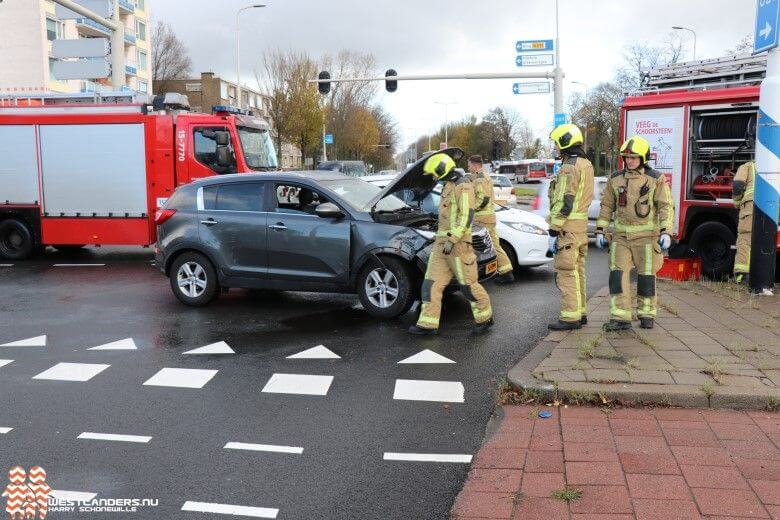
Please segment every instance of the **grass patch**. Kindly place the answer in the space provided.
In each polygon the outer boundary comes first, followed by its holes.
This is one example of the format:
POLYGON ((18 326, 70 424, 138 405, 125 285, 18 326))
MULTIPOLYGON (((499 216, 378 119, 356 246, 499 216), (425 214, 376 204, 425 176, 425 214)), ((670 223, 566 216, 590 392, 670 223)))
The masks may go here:
POLYGON ((568 392, 565 396, 566 401, 570 404, 575 405, 598 404, 598 397, 592 393, 586 392, 579 392, 574 391, 568 392))
POLYGON ((770 396, 765 407, 766 410, 771 412, 775 412, 780 411, 780 400, 777 400, 779 399, 770 396))
POLYGON ((536 196, 538 192, 538 190, 533 188, 521 187, 517 186, 513 189, 515 189, 515 195, 518 196, 536 196))
POLYGON ((639 342, 649 347, 655 351, 656 345, 654 341, 648 334, 638 330, 634 330, 634 334, 639 342))
POLYGON ((590 359, 595 357, 595 351, 601 344, 604 338, 603 332, 589 338, 581 339, 577 347, 579 359, 590 359))
POLYGON ((565 489, 554 491, 551 496, 553 499, 560 500, 568 502, 579 500, 582 496, 582 491, 573 488, 567 487, 565 489))
POLYGON ((516 390, 507 380, 503 380, 499 386, 497 398, 497 404, 504 405, 509 405, 528 404, 537 402, 541 402, 543 396, 540 392, 530 389, 516 390))
POLYGON ((708 382, 701 385, 700 389, 708 398, 712 396, 714 393, 714 385, 710 382, 708 382))
POLYGON ((638 369, 640 365, 639 360, 639 359, 635 357, 628 360, 626 363, 627 368, 632 369, 638 369))
POLYGON ((701 371, 703 373, 711 376, 716 382, 720 383, 720 377, 724 374, 722 365, 717 362, 710 362, 708 366, 701 371))

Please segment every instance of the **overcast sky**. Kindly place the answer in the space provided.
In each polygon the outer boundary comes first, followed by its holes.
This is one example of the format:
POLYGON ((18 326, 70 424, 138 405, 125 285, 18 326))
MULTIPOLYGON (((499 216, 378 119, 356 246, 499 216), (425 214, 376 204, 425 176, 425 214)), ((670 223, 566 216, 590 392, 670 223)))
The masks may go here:
MULTIPOLYGON (((241 15, 241 48, 242 78, 249 82, 265 48, 289 48, 307 52, 314 57, 348 48, 374 54, 380 72, 393 67, 401 74, 415 74, 515 71, 515 40, 555 38, 555 4, 553 0, 287 0, 267 0, 268 8, 248 10, 241 15)), ((612 77, 615 69, 622 63, 622 47, 637 41, 661 43, 674 25, 688 26, 697 32, 697 58, 715 58, 753 30, 756 0, 657 0, 638 2, 610 0, 560 0, 561 61, 567 78, 564 95, 584 89, 569 79, 593 86, 612 77)), ((403 145, 420 135, 436 129, 444 121, 444 107, 433 102, 457 102, 449 107, 449 120, 483 114, 495 105, 510 106, 527 118, 538 135, 543 136, 550 130, 553 110, 552 95, 512 95, 512 80, 456 80, 450 81, 400 82, 396 94, 381 93, 380 101, 398 122, 403 145)), ((250 0, 149 0, 153 18, 169 22, 191 52, 195 74, 209 70, 231 80, 235 79, 235 11, 254 2, 250 0)), ((686 32, 688 57, 692 59, 692 36, 686 32)))

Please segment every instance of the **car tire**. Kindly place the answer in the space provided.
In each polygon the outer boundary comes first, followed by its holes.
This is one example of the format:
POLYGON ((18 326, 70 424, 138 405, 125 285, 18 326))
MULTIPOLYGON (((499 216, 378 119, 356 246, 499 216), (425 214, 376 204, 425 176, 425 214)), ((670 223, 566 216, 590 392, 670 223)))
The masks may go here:
POLYGON ((690 241, 690 246, 696 256, 700 257, 702 261, 702 273, 713 279, 721 279, 727 277, 730 273, 733 265, 734 253, 731 248, 736 239, 734 231, 726 225, 720 222, 713 221, 701 224, 693 231, 690 241))
POLYGON ((358 275, 356 290, 361 303, 366 312, 374 317, 384 319, 392 318, 402 315, 408 311, 414 303, 416 297, 417 289, 411 270, 410 264, 403 259, 385 256, 372 259, 365 264, 358 275))
POLYGON ((215 270, 211 262, 204 255, 194 252, 185 252, 176 258, 171 266, 169 273, 170 286, 178 300, 186 305, 196 307, 204 306, 211 302, 219 293, 219 284, 215 270), (186 285, 179 285, 186 281, 186 285))
POLYGON ((25 222, 17 219, 6 219, 0 223, 0 257, 12 260, 23 260, 32 256, 36 250, 36 246, 32 232, 25 222))
POLYGON ((513 247, 508 242, 504 240, 500 240, 500 245, 508 257, 513 268, 513 272, 516 273, 521 269, 518 263, 517 255, 513 247))

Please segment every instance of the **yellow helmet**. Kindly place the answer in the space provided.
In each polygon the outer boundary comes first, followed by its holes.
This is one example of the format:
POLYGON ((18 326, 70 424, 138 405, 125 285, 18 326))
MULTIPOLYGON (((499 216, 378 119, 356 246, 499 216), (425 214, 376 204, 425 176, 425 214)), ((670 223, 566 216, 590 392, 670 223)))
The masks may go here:
POLYGON ((433 176, 438 179, 442 179, 451 172, 452 169, 456 167, 455 161, 448 155, 444 153, 437 153, 430 156, 425 162, 423 168, 424 174, 433 176))
POLYGON ((561 151, 578 144, 583 144, 584 142, 583 134, 577 126, 570 123, 557 126, 551 133, 550 137, 557 145, 561 151))
POLYGON ((647 163, 649 157, 650 145, 644 138, 638 136, 634 136, 625 141, 620 150, 620 155, 624 157, 638 157, 642 160, 642 164, 647 163))

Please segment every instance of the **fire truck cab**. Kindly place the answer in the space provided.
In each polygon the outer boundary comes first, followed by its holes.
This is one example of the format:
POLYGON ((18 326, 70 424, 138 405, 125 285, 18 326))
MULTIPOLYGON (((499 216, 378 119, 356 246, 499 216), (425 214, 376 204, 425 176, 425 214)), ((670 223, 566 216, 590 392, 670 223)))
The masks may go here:
POLYGON ((148 96, 130 92, 0 97, 0 257, 15 260, 27 258, 49 245, 59 249, 97 245, 129 245, 148 246, 156 241, 154 215, 178 186, 206 176, 277 169, 276 153, 267 123, 261 118, 226 107, 215 107, 212 114, 190 113, 186 95, 168 94, 149 100, 148 96))
POLYGON ((733 265, 738 215, 732 199, 732 181, 738 167, 755 158, 756 124, 759 101, 759 86, 766 69, 766 56, 735 56, 724 58, 684 63, 648 71, 643 88, 626 96, 621 109, 621 133, 624 139, 634 135, 642 136, 651 143, 650 165, 665 174, 670 185, 675 203, 675 233, 679 242, 670 255, 693 255, 701 257, 703 271, 711 277, 719 278, 729 274, 733 265))

